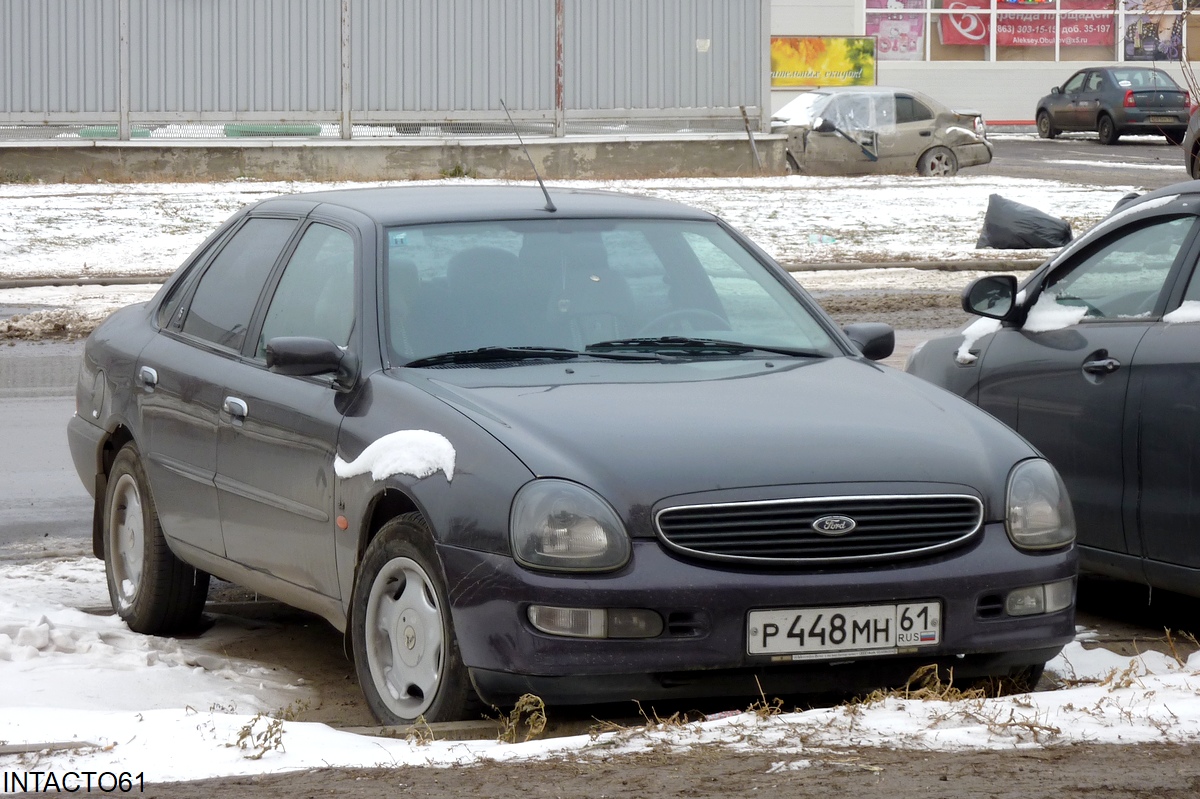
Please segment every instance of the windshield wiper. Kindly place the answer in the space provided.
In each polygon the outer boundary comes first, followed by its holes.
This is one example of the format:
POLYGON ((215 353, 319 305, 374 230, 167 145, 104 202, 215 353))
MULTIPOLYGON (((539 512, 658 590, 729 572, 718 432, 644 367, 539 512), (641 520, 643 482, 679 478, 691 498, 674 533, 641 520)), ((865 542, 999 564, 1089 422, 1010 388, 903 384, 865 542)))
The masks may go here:
POLYGON ((473 349, 454 351, 418 358, 405 364, 408 367, 424 367, 451 364, 489 363, 537 360, 569 360, 581 357, 600 358, 612 360, 628 360, 645 361, 662 360, 658 355, 610 352, 582 352, 564 348, 536 346, 490 346, 473 349))
POLYGON ((579 357, 582 353, 564 348, 515 346, 511 347, 490 346, 473 349, 454 351, 418 358, 404 365, 411 367, 419 367, 450 364, 461 364, 529 360, 569 360, 579 357))
POLYGON ((827 353, 811 349, 751 344, 717 339, 674 336, 619 339, 594 343, 585 348, 588 353, 619 351, 619 350, 650 351, 662 354, 675 352, 690 355, 738 355, 754 352, 763 352, 798 357, 829 357, 827 353))

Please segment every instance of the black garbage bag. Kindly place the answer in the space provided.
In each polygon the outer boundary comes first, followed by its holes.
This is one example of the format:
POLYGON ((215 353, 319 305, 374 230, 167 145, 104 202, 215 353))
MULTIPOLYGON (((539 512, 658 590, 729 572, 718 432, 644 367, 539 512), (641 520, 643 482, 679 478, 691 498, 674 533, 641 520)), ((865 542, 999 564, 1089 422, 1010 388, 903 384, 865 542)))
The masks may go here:
POLYGON ((992 194, 986 212, 982 231, 975 248, 1022 249, 1060 247, 1068 243, 1072 238, 1071 226, 1064 220, 1050 215, 1035 208, 992 194))

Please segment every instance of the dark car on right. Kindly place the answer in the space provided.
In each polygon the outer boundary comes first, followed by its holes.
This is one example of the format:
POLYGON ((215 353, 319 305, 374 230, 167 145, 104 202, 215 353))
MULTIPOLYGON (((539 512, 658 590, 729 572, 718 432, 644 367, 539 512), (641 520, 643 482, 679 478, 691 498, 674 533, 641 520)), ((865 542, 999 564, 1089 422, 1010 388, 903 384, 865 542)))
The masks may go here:
POLYGON ((1077 519, 1082 570, 1200 597, 1200 181, 1191 181, 1122 200, 1107 217, 1022 280, 1012 275, 987 275, 970 284, 963 293, 963 309, 980 318, 957 335, 928 341, 913 350, 905 369, 971 401, 1020 433, 1058 469, 1067 487, 1077 519))
POLYGON ((1110 145, 1116 143, 1120 136, 1129 134, 1162 135, 1172 144, 1182 143, 1188 124, 1192 104, 1189 94, 1166 71, 1144 66, 1122 65, 1081 69, 1038 101, 1035 119, 1039 136, 1052 139, 1062 132, 1095 131, 1101 144, 1110 145))
POLYGON ((1196 114, 1194 108, 1182 143, 1185 169, 1192 179, 1200 179, 1200 114, 1196 114))

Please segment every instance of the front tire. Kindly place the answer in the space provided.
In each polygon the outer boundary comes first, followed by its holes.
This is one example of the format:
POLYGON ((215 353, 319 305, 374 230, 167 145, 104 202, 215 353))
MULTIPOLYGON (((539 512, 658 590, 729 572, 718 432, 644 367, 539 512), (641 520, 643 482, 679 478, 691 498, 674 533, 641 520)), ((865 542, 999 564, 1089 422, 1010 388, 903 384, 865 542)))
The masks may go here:
POLYGON ((361 561, 352 599, 352 648, 358 680, 371 712, 385 725, 410 724, 421 718, 430 723, 465 719, 479 704, 458 650, 443 574, 428 527, 419 514, 406 514, 386 523, 371 541, 361 561))
POLYGON ((178 559, 167 546, 138 451, 133 444, 127 444, 116 456, 109 474, 103 509, 103 552, 110 599, 117 614, 135 632, 153 635, 167 635, 195 628, 207 597, 210 576, 178 559))
POLYGON ((951 150, 945 147, 934 147, 922 154, 918 160, 917 169, 918 173, 923 176, 951 177, 955 175, 958 170, 957 158, 951 150))
POLYGON ((1106 114, 1102 114, 1099 118, 1097 124, 1097 129, 1099 141, 1102 145, 1112 145, 1116 143, 1120 136, 1111 117, 1106 114))
POLYGON ((1048 111, 1043 111, 1038 112, 1036 119, 1037 132, 1040 138, 1047 139, 1054 139, 1060 132, 1053 127, 1048 111))

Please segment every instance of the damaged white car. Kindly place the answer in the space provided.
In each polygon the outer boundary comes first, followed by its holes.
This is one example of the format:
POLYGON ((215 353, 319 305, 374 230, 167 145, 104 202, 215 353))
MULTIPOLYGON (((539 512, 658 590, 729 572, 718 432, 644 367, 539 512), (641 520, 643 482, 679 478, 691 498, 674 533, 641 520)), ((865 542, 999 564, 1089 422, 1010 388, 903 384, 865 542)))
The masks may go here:
POLYGON ((901 174, 915 172, 924 176, 954 176, 960 168, 991 163, 993 150, 982 115, 976 111, 953 111, 924 94, 909 90, 870 86, 823 88, 809 91, 790 101, 773 115, 773 130, 787 133, 787 161, 791 171, 814 175, 901 174))

